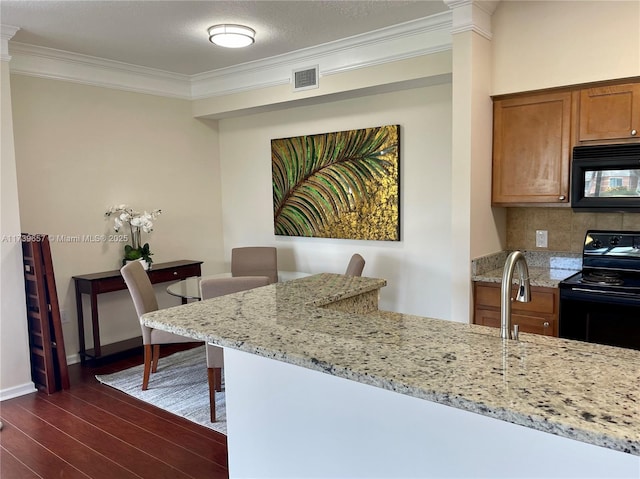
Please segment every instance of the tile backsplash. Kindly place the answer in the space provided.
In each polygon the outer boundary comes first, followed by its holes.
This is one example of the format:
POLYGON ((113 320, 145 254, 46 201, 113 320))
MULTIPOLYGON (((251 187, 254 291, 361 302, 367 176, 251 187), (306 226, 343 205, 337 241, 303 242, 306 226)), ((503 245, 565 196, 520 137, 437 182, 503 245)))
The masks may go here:
POLYGON ((507 209, 507 250, 513 250, 564 251, 568 252, 581 253, 585 235, 587 230, 591 229, 640 231, 640 213, 575 213, 570 208, 520 207, 515 208, 511 207, 507 209), (536 248, 536 230, 548 230, 548 248, 536 248))

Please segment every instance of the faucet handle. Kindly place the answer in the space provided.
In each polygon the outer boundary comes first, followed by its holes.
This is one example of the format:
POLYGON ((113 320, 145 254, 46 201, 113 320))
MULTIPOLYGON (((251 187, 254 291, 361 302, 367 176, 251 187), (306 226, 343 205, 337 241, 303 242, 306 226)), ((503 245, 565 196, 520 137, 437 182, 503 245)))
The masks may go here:
POLYGON ((530 302, 530 290, 524 285, 530 279, 527 277, 518 282, 518 287, 516 295, 515 300, 519 302, 530 302))
POLYGON ((512 335, 512 339, 517 341, 518 340, 519 332, 519 326, 518 324, 514 324, 513 327, 512 335))

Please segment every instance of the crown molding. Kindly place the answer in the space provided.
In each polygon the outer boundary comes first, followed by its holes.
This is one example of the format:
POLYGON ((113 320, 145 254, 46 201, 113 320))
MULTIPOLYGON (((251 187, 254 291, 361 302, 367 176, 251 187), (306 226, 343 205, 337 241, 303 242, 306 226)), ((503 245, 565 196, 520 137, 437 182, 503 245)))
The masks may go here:
POLYGON ((190 93, 189 76, 139 66, 60 50, 30 45, 12 41, 9 46, 12 56, 11 69, 12 73, 50 79, 74 82, 93 86, 104 87, 177 98, 190 99, 190 93))
POLYGON ((9 50, 8 46, 11 39, 20 28, 14 26, 2 24, 0 26, 0 61, 7 62, 11 61, 11 55, 9 55, 9 50))
POLYGON ((491 17, 497 6, 500 0, 444 0, 444 2, 453 12, 453 23, 451 31, 452 35, 469 31, 472 31, 490 40, 492 40, 491 17))
POLYGON ((12 57, 10 68, 12 73, 73 82, 95 86, 193 100, 291 83, 292 70, 312 65, 319 65, 320 77, 435 53, 451 49, 452 11, 439 14, 367 33, 273 57, 228 68, 192 75, 183 75, 95 57, 15 42, 10 42, 9 47, 12 57))
POLYGON ((337 41, 245 64, 192 76, 192 99, 199 99, 291 83, 292 70, 318 64, 320 77, 373 66, 451 49, 451 12, 444 13, 337 41))

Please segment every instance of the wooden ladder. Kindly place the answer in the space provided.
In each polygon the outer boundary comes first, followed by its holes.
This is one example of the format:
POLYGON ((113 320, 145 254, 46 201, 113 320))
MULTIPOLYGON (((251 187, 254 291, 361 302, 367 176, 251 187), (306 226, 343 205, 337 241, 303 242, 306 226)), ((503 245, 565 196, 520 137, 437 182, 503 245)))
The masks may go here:
POLYGON ((41 234, 22 234, 22 243, 26 299, 32 378, 36 386, 48 394, 70 387, 59 306, 49 240, 47 235, 41 234))

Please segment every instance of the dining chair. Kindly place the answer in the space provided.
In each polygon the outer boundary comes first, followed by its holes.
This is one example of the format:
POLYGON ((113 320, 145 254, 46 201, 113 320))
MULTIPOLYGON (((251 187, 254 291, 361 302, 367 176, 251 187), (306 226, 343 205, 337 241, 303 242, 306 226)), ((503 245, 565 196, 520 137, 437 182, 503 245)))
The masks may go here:
POLYGON ((246 276, 267 276, 272 284, 278 282, 277 257, 277 249, 274 247, 238 247, 231 250, 231 272, 233 277, 246 276))
MULTIPOLYGON (((200 283, 201 295, 202 300, 204 300, 263 286, 270 284, 270 278, 266 276, 244 276, 240 277, 218 278, 210 278, 202 279, 200 283)), ((211 422, 216 422, 215 401, 215 391, 222 391, 222 368, 224 367, 223 348, 207 343, 206 348, 207 367, 210 401, 210 410, 211 422)))
MULTIPOLYGON (((158 310, 158 304, 152 284, 140 261, 132 261, 123 266, 120 270, 132 298, 139 321, 143 314, 158 310)), ((140 322, 144 349, 144 365, 142 389, 147 391, 151 372, 156 373, 160 352, 160 345, 167 344, 197 342, 192 338, 182 336, 146 326, 140 322)))
POLYGON ((363 269, 365 265, 365 259, 359 254, 357 253, 352 255, 346 270, 345 275, 350 276, 361 276, 363 269))

